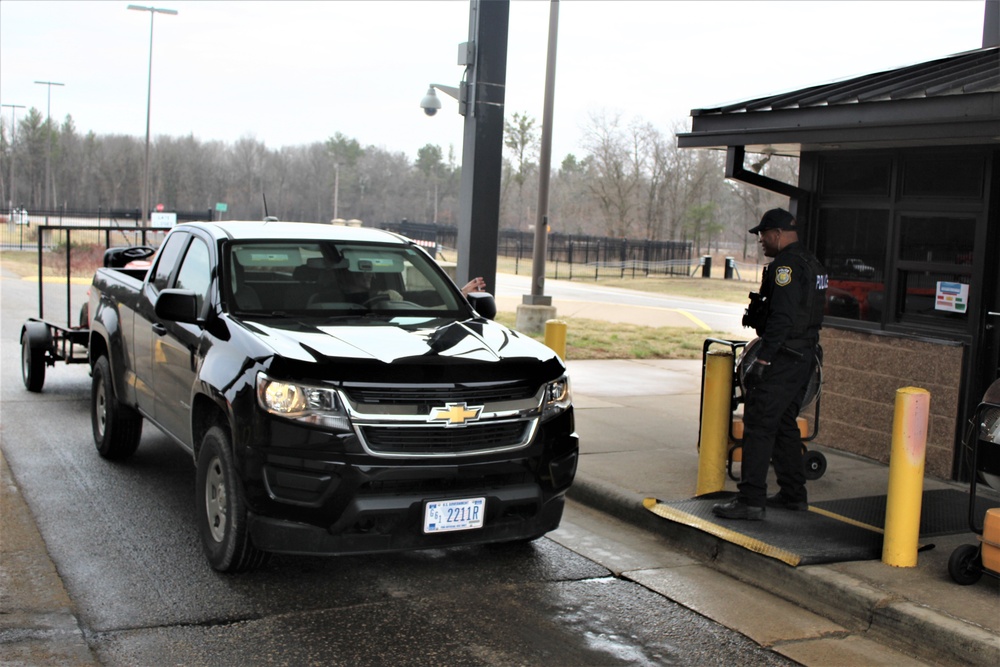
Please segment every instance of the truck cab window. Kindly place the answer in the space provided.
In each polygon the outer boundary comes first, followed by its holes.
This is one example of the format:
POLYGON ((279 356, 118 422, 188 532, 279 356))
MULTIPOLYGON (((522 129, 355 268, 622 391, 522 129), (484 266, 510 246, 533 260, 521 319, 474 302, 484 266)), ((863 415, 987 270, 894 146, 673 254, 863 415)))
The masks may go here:
POLYGON ((207 298, 211 280, 210 258, 208 247, 201 239, 195 238, 190 245, 179 270, 175 286, 180 289, 190 289, 197 295, 197 310, 201 314, 203 304, 207 298))
POLYGON ((189 237, 185 234, 171 234, 159 251, 152 280, 150 281, 156 292, 162 291, 170 286, 170 279, 174 268, 177 264, 177 260, 189 237))

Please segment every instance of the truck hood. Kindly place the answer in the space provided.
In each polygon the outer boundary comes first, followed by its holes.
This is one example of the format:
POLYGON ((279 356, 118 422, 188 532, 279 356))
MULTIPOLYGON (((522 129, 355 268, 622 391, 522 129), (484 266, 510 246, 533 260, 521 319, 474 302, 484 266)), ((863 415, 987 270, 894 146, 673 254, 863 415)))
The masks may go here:
POLYGON ((398 317, 388 320, 343 324, 315 323, 304 320, 275 319, 244 321, 243 325, 254 331, 260 342, 270 347, 274 354, 290 360, 309 362, 326 362, 334 359, 375 360, 386 363, 423 357, 442 357, 484 362, 492 362, 525 357, 541 361, 550 359, 555 353, 531 338, 489 320, 473 320, 459 321, 441 318, 398 317))

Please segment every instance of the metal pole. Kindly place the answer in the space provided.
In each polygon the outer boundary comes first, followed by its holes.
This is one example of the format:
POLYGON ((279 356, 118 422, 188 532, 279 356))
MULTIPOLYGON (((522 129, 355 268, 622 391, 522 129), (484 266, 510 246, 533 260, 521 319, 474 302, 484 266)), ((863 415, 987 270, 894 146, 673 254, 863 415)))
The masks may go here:
POLYGON ((551 305, 551 297, 544 297, 545 261, 548 221, 549 186, 551 164, 552 117, 553 115, 559 4, 559 0, 550 0, 550 11, 546 71, 541 140, 539 163, 539 190, 533 254, 531 291, 530 297, 526 295, 522 302, 531 305, 551 305))
POLYGON ((930 393, 925 389, 914 387, 903 387, 896 391, 890 459, 882 557, 882 563, 897 567, 915 567, 917 563, 918 545, 929 416, 930 393))
POLYGON ((63 86, 66 84, 56 82, 46 81, 35 81, 36 84, 47 85, 46 148, 45 175, 44 194, 43 209, 48 210, 50 203, 50 165, 51 143, 51 117, 50 113, 51 101, 51 89, 52 85, 63 86))
POLYGON ((492 289, 495 285, 499 221, 500 187, 502 170, 503 124, 509 15, 509 0, 472 0, 470 4, 470 29, 469 40, 475 49, 469 82, 464 132, 462 169, 460 191, 460 212, 457 243, 458 251, 457 281, 461 286, 472 277, 482 276, 492 289))
POLYGON ((151 82, 154 26, 154 20, 155 12, 150 9, 150 30, 147 87, 147 106, 145 136, 145 148, 143 178, 141 200, 141 209, 144 223, 149 220, 149 168, 150 158, 151 94, 151 82))
POLYGON ((698 467, 695 496, 699 496, 723 490, 725 483, 729 425, 731 418, 731 404, 733 373, 735 360, 731 350, 709 350, 704 356, 704 361, 698 467))
POLYGON ((339 169, 340 165, 337 163, 335 163, 335 185, 334 190, 333 213, 333 218, 336 220, 339 216, 338 217, 339 199, 339 169))
POLYGON ((151 85, 153 46, 154 23, 154 14, 159 13, 174 15, 179 14, 176 10, 134 5, 128 5, 127 10, 148 11, 150 15, 150 28, 147 91, 147 103, 146 124, 144 165, 141 198, 140 224, 149 220, 149 176, 151 128, 151 85))

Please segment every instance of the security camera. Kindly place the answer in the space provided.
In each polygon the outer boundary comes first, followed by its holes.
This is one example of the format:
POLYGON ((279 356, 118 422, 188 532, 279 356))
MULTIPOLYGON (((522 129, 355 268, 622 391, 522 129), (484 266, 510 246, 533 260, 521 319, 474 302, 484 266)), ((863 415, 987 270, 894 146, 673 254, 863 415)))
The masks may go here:
POLYGON ((431 86, 420 102, 420 106, 428 116, 434 116, 441 107, 441 102, 436 94, 433 86, 431 86))

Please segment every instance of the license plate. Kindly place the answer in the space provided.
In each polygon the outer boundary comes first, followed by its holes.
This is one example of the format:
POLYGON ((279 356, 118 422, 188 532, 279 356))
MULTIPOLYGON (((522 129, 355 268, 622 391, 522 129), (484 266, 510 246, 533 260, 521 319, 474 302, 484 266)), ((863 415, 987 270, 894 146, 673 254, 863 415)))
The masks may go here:
POLYGON ((484 524, 485 506, 485 498, 480 498, 428 501, 425 506, 424 519, 424 533, 438 533, 482 528, 484 524))

